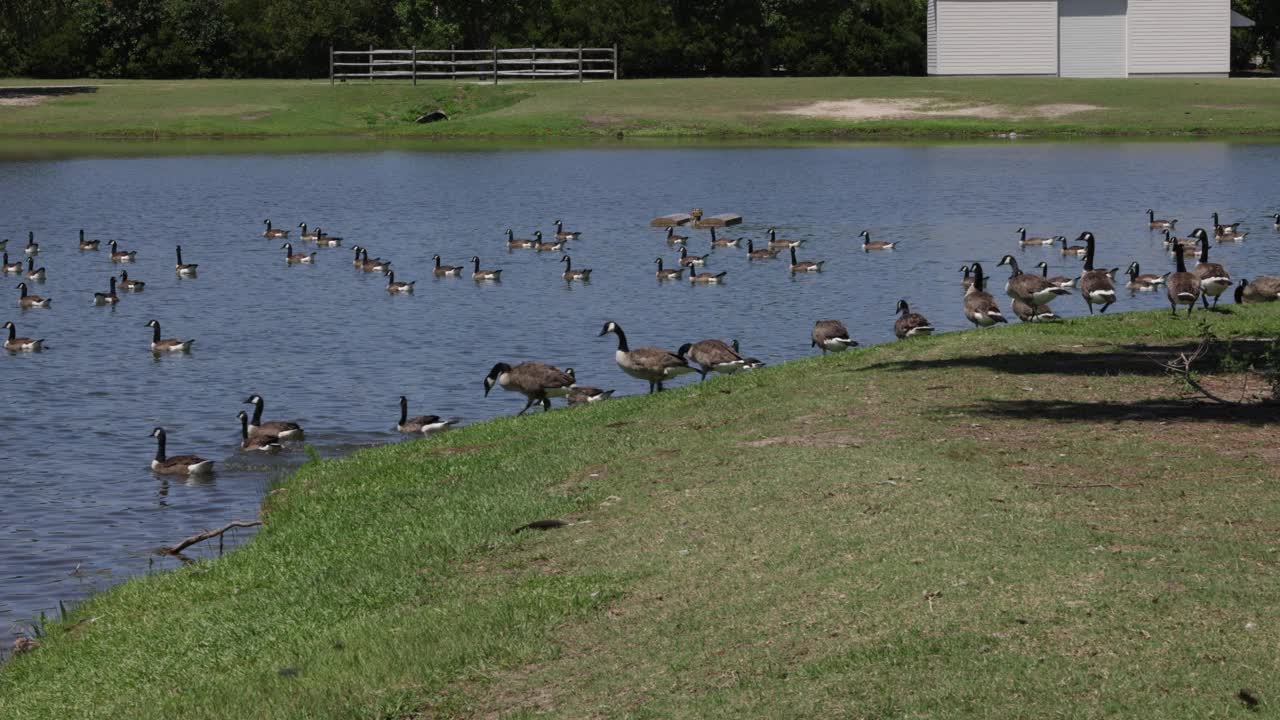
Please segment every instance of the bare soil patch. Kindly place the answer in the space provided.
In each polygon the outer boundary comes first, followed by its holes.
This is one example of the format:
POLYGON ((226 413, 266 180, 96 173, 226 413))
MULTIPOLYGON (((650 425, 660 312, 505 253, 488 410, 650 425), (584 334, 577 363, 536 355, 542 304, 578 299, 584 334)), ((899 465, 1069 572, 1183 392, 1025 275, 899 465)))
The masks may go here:
POLYGON ((819 448, 856 448, 861 446, 863 442, 862 438, 843 433, 824 433, 815 435, 790 435, 769 437, 742 443, 743 447, 757 448, 778 445, 819 448))
POLYGON ((43 96, 19 95, 21 96, 0 97, 0 107, 28 107, 37 106, 43 103, 47 98, 43 96))
POLYGON ((1057 118, 1078 113, 1106 109, 1096 105, 1062 103, 1016 108, 995 104, 968 104, 942 101, 925 98, 892 99, 888 98, 861 98, 852 100, 822 101, 776 111, 776 113, 850 121, 865 121, 938 117, 970 117, 1013 120, 1057 118))

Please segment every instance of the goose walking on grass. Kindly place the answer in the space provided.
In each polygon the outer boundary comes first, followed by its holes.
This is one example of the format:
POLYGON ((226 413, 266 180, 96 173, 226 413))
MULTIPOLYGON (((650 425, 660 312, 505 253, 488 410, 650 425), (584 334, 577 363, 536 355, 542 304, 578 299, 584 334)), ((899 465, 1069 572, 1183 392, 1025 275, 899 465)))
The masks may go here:
POLYGON ((1035 267, 1041 269, 1042 273, 1041 277, 1058 286, 1066 290, 1074 289, 1078 279, 1074 277, 1058 276, 1049 277, 1048 273, 1049 269, 1048 263, 1044 261, 1038 261, 1035 267))
POLYGON ((262 417, 265 403, 261 395, 253 394, 245 400, 243 404, 252 404, 254 409, 248 429, 251 435, 273 435, 284 441, 299 441, 305 439, 305 434, 301 426, 296 423, 287 421, 275 421, 263 422, 262 417))
POLYGON ((276 435, 267 434, 251 435, 249 431, 249 415, 241 409, 237 415, 241 425, 241 449, 271 453, 278 452, 284 448, 276 435))
POLYGON ((84 229, 80 229, 79 233, 78 250, 83 251, 97 251, 100 247, 100 241, 96 239, 86 239, 84 229))
POLYGON ((1280 277, 1268 276, 1257 276, 1252 282, 1247 279, 1241 279, 1234 292, 1235 302, 1239 304, 1247 304, 1273 302, 1280 299, 1280 277))
POLYGON ((473 265, 473 272, 472 277, 476 282, 489 281, 500 281, 502 270, 482 270, 480 267, 480 261, 478 256, 473 256, 470 261, 473 265))
POLYGON ((869 230, 863 230, 859 236, 863 238, 862 247, 864 252, 876 250, 893 250, 899 242, 896 241, 891 242, 881 241, 872 241, 869 230))
POLYGON ((562 274, 562 278, 567 281, 572 281, 577 280, 585 282, 589 281, 591 278, 592 269, 573 269, 570 255, 564 255, 561 261, 566 266, 562 274))
POLYGON ((1148 209, 1146 212, 1148 215, 1150 229, 1174 229, 1177 223, 1177 219, 1156 219, 1154 209, 1148 209))
POLYGON ((26 283, 22 282, 15 287, 20 291, 19 300, 19 307, 24 309, 35 308, 47 308, 51 307, 51 299, 47 299, 39 296, 28 294, 28 289, 26 283))
POLYGON ((537 252, 549 252, 562 250, 566 242, 565 240, 556 240, 552 242, 544 242, 542 232, 540 231, 535 231, 534 236, 534 242, 533 249, 537 252))
POLYGON ((1006 294, 1013 299, 1020 299, 1031 305, 1046 305, 1058 297, 1070 294, 1070 290, 1065 289, 1044 277, 1025 273, 1020 270, 1017 260, 1011 255, 1006 255, 999 261, 998 266, 1008 266, 1011 270, 1011 274, 1006 284, 1006 294))
POLYGON ((709 372, 716 372, 726 374, 732 374, 743 369, 746 363, 745 359, 724 342, 717 339, 708 339, 692 343, 686 343, 677 350, 677 355, 690 362, 697 363, 700 367, 699 372, 703 381, 709 372))
POLYGON ((1135 261, 1130 264, 1126 270, 1126 275, 1130 278, 1125 287, 1135 291, 1152 291, 1165 282, 1165 277, 1158 275, 1141 273, 1139 263, 1135 261))
POLYGON ((494 365, 484 380, 484 396, 488 396, 495 385, 507 391, 521 393, 528 401, 517 415, 523 415, 536 403, 541 404, 545 412, 551 409, 551 398, 565 396, 570 393, 574 384, 574 378, 554 366, 539 361, 527 361, 514 366, 501 362, 494 365))
POLYGON ((560 240, 579 240, 582 232, 576 231, 568 231, 564 229, 562 220, 558 219, 553 223, 556 227, 555 239, 560 240))
POLYGON ((4 349, 13 352, 39 352, 43 350, 44 339, 34 339, 27 337, 18 337, 16 333, 16 327, 12 321, 8 321, 2 326, 7 332, 7 338, 4 344, 4 349))
POLYGON ((424 415, 408 417, 407 412, 408 402, 406 396, 401 395, 399 399, 400 416, 396 426, 397 431, 408 434, 429 434, 447 429, 458 422, 458 418, 445 418, 435 415, 424 415))
POLYGON ((43 283, 48 275, 44 267, 36 268, 34 265, 34 257, 27 257, 27 269, 25 275, 25 279, 43 283))
POLYGON ((516 238, 512 229, 506 229, 507 240, 506 245, 508 249, 529 249, 535 247, 535 240, 531 238, 516 238))
POLYGON ((119 299, 116 289, 116 277, 113 275, 109 277, 109 291, 105 293, 94 293, 94 305, 109 305, 116 304, 119 299))
POLYGON ((142 292, 145 288, 145 282, 137 280, 129 279, 127 270, 122 270, 120 274, 120 287, 124 290, 130 292, 142 292))
POLYGON ((33 256, 39 254, 40 250, 39 244, 34 241, 34 232, 29 231, 27 243, 24 248, 24 253, 29 256, 33 256))
POLYGON ((602 337, 611 333, 616 335, 618 343, 615 353, 615 363, 628 375, 648 382, 650 393, 662 391, 664 383, 681 375, 696 371, 684 357, 666 350, 649 346, 630 349, 623 329, 616 322, 610 321, 605 323, 598 336, 602 337))
POLYGON ((195 339, 188 339, 184 340, 171 338, 167 339, 161 339, 161 328, 159 322, 153 319, 145 325, 153 330, 153 336, 150 346, 151 351, 156 354, 182 352, 183 354, 190 351, 195 339))
POLYGON ((718 237, 715 226, 710 228, 711 240, 711 248, 737 247, 742 239, 741 237, 718 237))
POLYGON ((682 245, 686 243, 689 237, 676 234, 673 227, 668 227, 666 231, 666 236, 665 238, 668 245, 682 245))
POLYGON ((1020 299, 1013 299, 1012 308, 1016 316, 1023 322, 1049 322, 1061 319, 1046 305, 1032 305, 1020 299))
POLYGON ((1095 304, 1101 304, 1100 313, 1104 313, 1117 299, 1113 278, 1118 268, 1110 270, 1095 270, 1093 266, 1096 242, 1094 235, 1086 230, 1078 239, 1086 242, 1086 251, 1084 267, 1079 283, 1081 294, 1086 302, 1091 315, 1095 304))
POLYGON ((461 266, 441 265, 441 256, 437 254, 432 256, 434 264, 433 271, 433 275, 437 277, 460 277, 463 269, 461 266))
MULTIPOLYGON (((265 219, 263 222, 266 227, 263 233, 263 238, 276 239, 280 239, 287 238, 291 231, 287 229, 273 228, 271 219, 265 219)), ((305 225, 303 229, 305 234, 305 225)))
POLYGON ((1021 227, 1016 231, 1020 234, 1019 245, 1023 247, 1034 246, 1051 246, 1057 243, 1057 236, 1039 237, 1027 237, 1027 231, 1025 227, 1021 227))
POLYGON ((772 248, 756 249, 752 240, 748 238, 747 256, 749 260, 768 260, 776 258, 780 250, 772 248))
POLYGON ((1190 316, 1201 293, 1200 279, 1193 273, 1187 272, 1184 258, 1181 253, 1175 253, 1175 271, 1167 276, 1165 286, 1171 309, 1171 314, 1176 317, 1176 311, 1177 305, 1188 305, 1187 315, 1190 316))
POLYGON ((597 402, 610 398, 615 391, 611 389, 607 390, 595 387, 581 385, 577 383, 574 369, 570 367, 563 370, 569 377, 574 380, 574 384, 566 399, 569 406, 578 406, 597 402))
POLYGON ((776 228, 769 228, 768 232, 769 238, 768 247, 778 249, 797 248, 803 244, 804 240, 786 239, 778 239, 776 228))
POLYGON ((993 296, 985 291, 985 278, 981 264, 975 262, 970 266, 973 274, 973 283, 966 291, 963 302, 963 311, 966 318, 977 327, 990 327, 999 323, 1008 323, 993 296))
POLYGON ((1208 297, 1213 297, 1213 308, 1217 305, 1219 297, 1233 284, 1229 273, 1221 264, 1209 262, 1209 240, 1206 230, 1198 228, 1190 234, 1201 242, 1201 249, 1199 263, 1191 270, 1201 281, 1201 299, 1206 310, 1209 306, 1208 297))
POLYGON ((214 461, 205 459, 195 455, 186 455, 170 457, 166 457, 166 431, 160 427, 156 427, 150 435, 157 440, 157 448, 156 453, 150 465, 152 471, 158 474, 167 475, 192 476, 208 475, 212 473, 214 468, 214 461))
POLYGON ((135 262, 137 251, 122 251, 118 249, 118 244, 116 240, 111 240, 108 244, 110 248, 110 253, 109 258, 111 263, 130 263, 135 262))
POLYGON ((175 247, 176 257, 175 271, 177 275, 181 277, 196 277, 198 272, 198 264, 188 264, 183 262, 182 255, 182 249, 180 245, 175 247))
POLYGON ((415 287, 415 281, 403 282, 399 282, 395 280, 395 274, 392 270, 387 273, 388 281, 386 287, 386 291, 390 294, 413 294, 415 287))
POLYGON ((794 273, 821 272, 825 261, 797 261, 796 252, 795 247, 789 248, 790 258, 790 272, 794 273))
POLYGON ((824 355, 828 352, 843 352, 849 348, 858 346, 857 342, 852 339, 844 323, 838 320, 818 320, 811 331, 811 347, 818 347, 824 355))
POLYGON ((9 262, 9 257, 7 252, 4 252, 2 256, 2 261, 0 261, 0 269, 5 275, 20 274, 23 272, 22 261, 9 262))
POLYGON ((681 279, 682 275, 685 271, 685 268, 671 269, 663 269, 664 260, 659 256, 654 262, 657 266, 656 277, 660 280, 677 280, 681 279))
POLYGON ((286 250, 285 257, 287 264, 310 264, 314 263, 317 252, 294 254, 292 245, 289 243, 285 243, 280 248, 286 250))
POLYGON ((931 335, 935 330, 923 315, 911 312, 909 305, 905 299, 899 299, 895 312, 899 314, 894 324, 894 335, 900 339, 910 337, 931 335))

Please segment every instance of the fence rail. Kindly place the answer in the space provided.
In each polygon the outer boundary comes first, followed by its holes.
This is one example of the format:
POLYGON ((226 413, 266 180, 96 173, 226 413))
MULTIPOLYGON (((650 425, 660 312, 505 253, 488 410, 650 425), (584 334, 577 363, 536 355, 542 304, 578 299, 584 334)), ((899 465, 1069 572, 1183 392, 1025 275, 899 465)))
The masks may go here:
POLYGON ((351 79, 411 79, 415 86, 419 79, 455 79, 464 78, 491 79, 496 84, 503 78, 540 79, 577 79, 581 82, 591 78, 618 79, 620 71, 617 45, 611 48, 549 48, 431 49, 404 49, 330 50, 330 84, 351 79))

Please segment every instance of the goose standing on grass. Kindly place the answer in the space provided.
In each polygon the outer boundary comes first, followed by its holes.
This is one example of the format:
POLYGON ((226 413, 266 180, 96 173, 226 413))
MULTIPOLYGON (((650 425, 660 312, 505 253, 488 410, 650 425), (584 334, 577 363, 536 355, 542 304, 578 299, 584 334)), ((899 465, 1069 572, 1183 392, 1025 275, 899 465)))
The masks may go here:
POLYGON ((116 277, 113 275, 109 277, 109 291, 106 293, 94 293, 94 305, 109 305, 116 304, 119 299, 116 289, 116 277))
POLYGON ((574 369, 570 367, 563 371, 574 380, 574 385, 566 398, 569 407, 592 403, 611 398, 615 390, 609 390, 577 384, 574 369))
POLYGON ((716 372, 726 374, 732 374, 743 369, 746 363, 745 359, 729 346, 719 339, 708 339, 692 343, 686 343, 677 350, 677 355, 690 362, 696 363, 701 367, 698 371, 704 381, 709 372, 716 372))
POLYGON ((559 240, 579 240, 582 232, 576 231, 568 231, 564 230, 563 224, 562 220, 558 219, 553 222, 556 227, 555 239, 559 240))
POLYGON ((714 226, 710 228, 711 238, 711 244, 712 248, 731 247, 737 247, 742 239, 741 237, 730 237, 722 238, 717 236, 716 229, 714 226))
POLYGON ((971 265, 971 270, 973 274, 973 283, 966 291, 963 302, 963 311, 966 318, 977 327, 989 327, 999 323, 1007 323, 993 296, 985 291, 985 278, 981 264, 976 262, 971 265))
POLYGON ((561 262, 565 264, 565 269, 562 274, 562 278, 567 281, 579 280, 584 282, 589 281, 591 277, 592 269, 573 269, 571 263, 571 257, 568 255, 563 255, 561 262))
POLYGON ((183 262, 181 245, 175 246, 176 258, 175 270, 177 275, 181 277, 196 277, 198 273, 198 264, 188 264, 183 262))
POLYGON ((772 248, 767 248, 756 250, 752 240, 748 238, 747 256, 749 260, 768 260, 776 258, 779 250, 772 248))
POLYGON ((1201 293, 1200 280, 1195 274, 1186 271, 1185 261, 1182 253, 1175 253, 1175 272, 1166 277, 1166 289, 1171 308, 1171 315, 1176 316, 1176 307, 1180 304, 1188 306, 1188 317, 1190 316, 1201 293))
POLYGON ((828 352, 842 352, 849 348, 858 346, 857 342, 851 338, 846 326, 840 320, 818 320, 811 331, 811 347, 818 347, 824 355, 828 352))
POLYGON ((900 339, 910 337, 931 335, 935 330, 923 315, 911 312, 906 299, 900 299, 895 310, 899 315, 894 324, 894 332, 896 337, 900 339))
POLYGON ((34 241, 34 232, 30 231, 29 230, 27 243, 24 249, 25 255, 32 256, 39 254, 40 250, 39 244, 34 241))
POLYGON ((1035 265, 1043 272, 1041 276, 1053 284, 1066 290, 1073 290, 1079 278, 1061 276, 1048 276, 1049 267, 1047 262, 1041 261, 1035 265))
POLYGON ((821 272, 825 261, 797 261, 795 247, 789 248, 790 256, 790 273, 821 272))
POLYGON ((1208 297, 1213 296, 1213 308, 1217 305, 1219 297, 1233 284, 1229 273, 1221 264, 1209 262, 1209 239, 1207 233, 1204 229, 1198 228, 1190 234, 1201 242, 1201 249, 1199 263, 1191 270, 1201 281, 1201 299, 1205 308, 1209 307, 1208 297))
POLYGON ((704 266, 707 258, 707 255, 690 255, 686 246, 679 247, 679 255, 680 257, 679 264, 684 267, 704 266))
POLYGON ((682 245, 686 243, 689 237, 675 234, 674 227, 668 227, 666 233, 666 242, 670 245, 682 245))
POLYGON ((285 257, 287 264, 296 264, 300 263, 307 264, 313 264, 317 252, 294 254, 291 243, 285 243, 280 248, 286 250, 285 257))
POLYGON ((1236 304, 1248 304, 1270 302, 1280 299, 1280 277, 1268 276, 1258 276, 1252 282, 1246 279, 1241 279, 1234 293, 1236 304))
MULTIPOLYGON (((767 364, 758 358, 752 357, 744 357, 744 361, 743 370, 755 370, 763 367, 767 364)), ((730 346, 735 353, 742 354, 738 339, 731 339, 730 346)))
POLYGON ((1132 290, 1139 291, 1151 291, 1155 290, 1157 286, 1162 285, 1165 281, 1163 276, 1151 274, 1141 274, 1139 263, 1135 261, 1130 264, 1126 270, 1126 274, 1129 278, 1126 287, 1132 290))
POLYGON ((162 353, 183 352, 183 353, 190 352, 194 339, 180 340, 182 339, 162 339, 160 324, 154 318, 145 325, 153 330, 153 336, 150 346, 152 352, 158 354, 162 353))
POLYGON ((1240 233, 1239 228, 1240 222, 1226 223, 1220 223, 1219 218, 1219 212, 1212 212, 1212 224, 1216 238, 1220 240, 1242 240, 1248 233, 1240 233))
POLYGON ((1094 235, 1087 231, 1081 234, 1077 241, 1082 240, 1086 242, 1086 252, 1083 272, 1079 281, 1079 287, 1091 314, 1093 314, 1093 304, 1101 304, 1100 313, 1105 313, 1110 306, 1116 302, 1116 295, 1113 278, 1115 272, 1119 269, 1107 270, 1095 270, 1093 266, 1096 243, 1094 235))
POLYGON ((1147 212, 1149 220, 1149 229, 1174 229, 1178 219, 1156 219, 1154 209, 1148 209, 1147 212))
POLYGON ((116 240, 111 240, 108 244, 111 250, 109 257, 111 263, 133 263, 136 259, 137 251, 122 251, 118 249, 118 244, 116 240))
POLYGON ((648 382, 650 393, 663 391, 663 383, 686 373, 696 372, 684 357, 666 350, 649 346, 641 347, 631 350, 621 326, 615 322, 608 321, 597 336, 602 337, 611 333, 617 336, 618 345, 615 354, 615 363, 628 375, 648 382))
POLYGON ((458 422, 458 418, 444 418, 435 415, 415 416, 411 418, 407 416, 407 397, 402 395, 399 399, 400 416, 395 429, 402 433, 409 433, 428 434, 447 429, 458 422))
POLYGON ((100 241, 96 239, 86 239, 84 229, 79 229, 79 235, 78 250, 83 251, 97 251, 100 247, 100 241))
POLYGON ((237 413, 241 426, 241 449, 272 453, 281 451, 283 447, 277 436, 267 434, 253 435, 249 434, 249 418, 246 412, 242 410, 237 413))
POLYGON ((1059 317, 1050 309, 1048 305, 1032 305, 1027 303, 1020 299, 1013 299, 1012 308, 1016 316, 1023 322, 1049 322, 1059 320, 1059 317))
POLYGON ((460 276, 463 269, 461 266, 441 265, 441 256, 437 254, 433 256, 434 267, 433 270, 433 275, 437 277, 456 277, 460 276))
MULTIPOLYGON (((278 239, 287 238, 291 231, 286 229, 273 228, 271 219, 267 219, 262 222, 265 224, 266 228, 263 233, 263 238, 278 239)), ((303 229, 305 234, 305 225, 303 229)))
POLYGON ((473 278, 476 282, 487 281, 500 281, 502 270, 484 270, 480 269, 480 261, 478 256, 474 256, 469 260, 473 265, 473 278))
POLYGON ((1040 237, 1027 238, 1027 231, 1024 227, 1020 227, 1017 232, 1020 234, 1019 245, 1023 247, 1032 246, 1051 246, 1056 244, 1057 240, 1056 236, 1040 237))
POLYGON ((214 461, 205 459, 195 455, 186 455, 170 457, 166 457, 166 431, 160 427, 156 427, 150 435, 157 440, 157 450, 155 456, 150 465, 152 471, 158 474, 187 476, 192 475, 207 475, 213 473, 214 461))
POLYGON ((533 249, 538 252, 542 252, 561 251, 565 244, 566 240, 556 240, 552 242, 544 242, 541 230, 534 232, 534 244, 533 249))
POLYGON ((664 269, 663 264, 663 259, 659 257, 654 261, 657 265, 656 277, 660 280, 669 280, 673 279, 677 280, 681 278, 685 268, 673 269, 664 269))
POLYGON ((26 337, 18 337, 16 334, 16 327, 12 321, 8 321, 3 325, 3 329, 7 330, 8 335, 4 345, 4 349, 13 352, 39 352, 43 350, 44 339, 34 339, 26 337))
POLYGON ((380 258, 369 259, 367 248, 361 247, 360 250, 361 258, 359 268, 366 272, 370 272, 387 273, 391 268, 391 261, 380 258))
POLYGON ((9 275, 12 274, 22 274, 22 261, 9 262, 9 257, 7 252, 4 252, 2 262, 0 262, 0 266, 2 266, 3 274, 9 275))
POLYGON ((727 270, 718 273, 708 272, 696 273, 693 268, 689 268, 689 280, 691 284, 703 284, 708 285, 721 284, 727 274, 727 270))
POLYGON ((778 239, 776 228, 769 228, 768 232, 769 238, 768 247, 772 248, 781 249, 800 247, 804 241, 791 239, 778 239))
POLYGON ((242 403, 254 405, 254 411, 249 426, 250 435, 273 435, 284 441, 299 441, 304 439, 305 435, 301 426, 294 422, 282 421, 263 422, 262 417, 265 402, 260 395, 253 394, 242 403))
POLYGON ((319 228, 308 233, 308 225, 304 222, 300 222, 298 225, 300 232, 299 238, 304 241, 316 241, 320 238, 319 228))
POLYGON ((530 238, 516 238, 512 229, 506 229, 507 240, 506 245, 508 249, 526 249, 533 248, 535 244, 535 240, 530 238))
POLYGON ((863 239, 862 248, 865 252, 875 250, 893 250, 899 241, 888 242, 884 241, 872 241, 869 230, 864 230, 859 234, 863 239))
POLYGON ((36 282, 44 282, 47 274, 44 267, 36 268, 34 265, 34 257, 27 257, 27 270, 25 274, 26 279, 36 282))
POLYGON ((551 410, 551 398, 564 396, 570 393, 574 384, 574 378, 554 366, 536 361, 527 361, 514 366, 504 363, 498 363, 493 366, 484 381, 484 395, 487 396, 495 385, 502 387, 506 391, 517 392, 525 396, 527 403, 517 415, 522 415, 536 403, 540 403, 545 411, 551 410))
POLYGON ((1058 240, 1062 246, 1061 251, 1062 256, 1068 256, 1083 257, 1086 253, 1088 248, 1086 246, 1072 245, 1068 246, 1066 236, 1059 236, 1058 240))
POLYGON ((130 292, 142 292, 145 287, 145 282, 142 281, 129 279, 128 274, 126 270, 122 270, 120 274, 120 285, 123 290, 130 292))
POLYGON ((1050 281, 1045 277, 1024 273, 1020 269, 1016 259, 1011 255, 1005 255, 996 266, 1009 266, 1012 274, 1006 284, 1006 294, 1013 299, 1020 299, 1030 305, 1046 305, 1058 297, 1070 294, 1070 291, 1050 281))
POLYGON ((16 286, 20 290, 19 303, 19 307, 24 309, 31 308, 49 308, 51 305, 51 300, 34 295, 29 295, 26 283, 22 282, 16 286))
POLYGON ((388 281, 386 287, 386 291, 390 294, 413 294, 416 281, 402 282, 395 281, 395 275, 393 271, 389 271, 387 275, 388 281))

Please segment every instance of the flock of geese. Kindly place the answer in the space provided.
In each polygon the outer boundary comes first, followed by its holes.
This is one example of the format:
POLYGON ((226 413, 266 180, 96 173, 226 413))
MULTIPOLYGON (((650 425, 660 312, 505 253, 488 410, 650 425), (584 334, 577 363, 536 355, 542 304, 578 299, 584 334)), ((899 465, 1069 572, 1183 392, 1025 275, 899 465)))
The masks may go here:
MULTIPOLYGON (((1026 323, 1058 320, 1049 304, 1078 290, 1090 312, 1104 312, 1117 301, 1117 268, 1095 268, 1096 237, 1083 231, 1072 246, 1063 234, 1029 238, 1025 228, 1017 229, 1019 247, 1060 247, 1061 256, 1083 258, 1083 269, 1079 277, 1049 276, 1046 261, 1036 263, 1041 274, 1023 273, 1015 256, 1006 253, 996 265, 1011 270, 1004 289, 1018 318, 1026 323)), ((1164 275, 1144 274, 1136 261, 1128 264, 1126 288, 1139 293, 1164 288, 1173 314, 1186 305, 1188 317, 1198 303, 1213 307, 1234 281, 1224 265, 1210 261, 1210 232, 1200 227, 1184 238, 1175 236, 1177 220, 1159 219, 1148 209, 1148 228, 1163 233, 1163 243, 1173 256, 1175 269, 1164 275), (1198 262, 1188 271, 1187 256, 1198 256, 1198 262)), ((615 362, 626 375, 648 382, 649 392, 662 392, 665 383, 686 374, 732 373, 759 368, 763 362, 741 354, 737 340, 706 339, 683 345, 675 351, 649 346, 631 347, 622 326, 612 320, 604 324, 598 336, 613 335, 616 339, 615 362)), ((572 368, 562 370, 545 362, 527 361, 515 365, 495 363, 484 380, 485 397, 496 387, 525 396, 521 415, 538 403, 547 411, 553 398, 564 398, 573 406, 609 399, 614 391, 579 384, 572 368)), ((254 393, 243 402, 254 406, 252 416, 242 410, 239 414, 242 450, 274 452, 305 437, 302 427, 290 421, 263 421, 264 398, 254 393)), ((804 241, 780 238, 772 227, 758 248, 752 238, 721 237, 713 226, 709 238, 712 249, 745 247, 748 262, 772 260, 786 250, 791 274, 822 272, 824 260, 798 260, 797 251, 804 241)), ((687 238, 669 227, 664 240, 679 253, 674 267, 666 268, 662 257, 655 258, 657 280, 709 285, 722 283, 728 271, 706 272, 707 256, 690 254, 687 238)), ((980 328, 1008 322, 995 297, 987 291, 987 277, 980 261, 963 266, 963 317, 980 328)), ((563 280, 590 282, 592 269, 574 268, 565 247, 582 236, 556 220, 553 239, 547 242, 539 230, 529 238, 518 238, 510 228, 506 233, 507 251, 562 252, 563 280)), ((8 240, 0 240, 3 275, 20 275, 18 305, 22 310, 50 308, 52 300, 30 294, 27 282, 44 282, 47 272, 34 264, 41 248, 30 232, 22 250, 27 262, 9 262, 8 240)), ((167 456, 165 429, 156 426, 151 434, 157 445, 150 469, 159 474, 201 475, 212 473, 214 462, 194 455, 167 456)), ((858 345, 841 320, 816 320, 810 334, 811 346, 825 352, 839 352, 858 345)), ((353 265, 358 271, 385 274, 388 294, 413 294, 415 281, 397 280, 389 260, 369 256, 367 247, 353 247, 353 265)), ((1240 280, 1233 295, 1238 304, 1280 300, 1280 277, 1262 276, 1240 280)), ((403 433, 433 433, 454 426, 459 420, 431 415, 408 417, 407 398, 400 396, 397 430, 403 433)), ((935 328, 903 299, 897 302, 894 332, 899 339, 931 335, 935 328)), ((146 286, 123 271, 110 277, 107 292, 93 293, 95 306, 120 303, 120 293, 140 293, 146 286)), ((318 253, 295 253, 289 238, 292 229, 275 228, 268 218, 262 237, 286 241, 281 246, 286 264, 313 264, 318 253)), ((145 325, 153 331, 149 349, 156 354, 190 352, 195 339, 163 338, 159 322, 153 319, 145 325)), ((15 323, 7 321, 4 349, 11 352, 40 352, 46 340, 18 336, 15 323)), ((1244 241, 1241 223, 1221 223, 1216 212, 1212 214, 1213 239, 1221 244, 1244 241)), ((298 239, 326 248, 341 247, 343 239, 299 223, 298 239)), ((474 282, 500 282, 502 269, 482 269, 478 255, 469 259, 474 282)), ((134 264, 138 254, 112 240, 106 243, 112 264, 134 264)), ((199 265, 184 262, 181 246, 175 248, 175 274, 185 278, 197 277, 199 265)), ((899 243, 872 240, 869 231, 860 233, 864 252, 894 250, 899 243)), ((466 267, 443 264, 436 254, 432 271, 436 277, 461 277, 466 267)), ((78 249, 83 252, 99 251, 104 243, 79 232, 78 249)), ((1280 231, 1280 213, 1271 217, 1280 231)))

